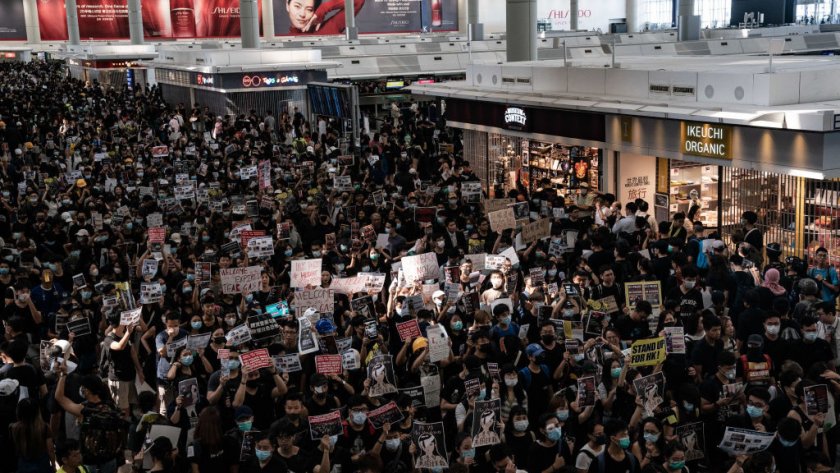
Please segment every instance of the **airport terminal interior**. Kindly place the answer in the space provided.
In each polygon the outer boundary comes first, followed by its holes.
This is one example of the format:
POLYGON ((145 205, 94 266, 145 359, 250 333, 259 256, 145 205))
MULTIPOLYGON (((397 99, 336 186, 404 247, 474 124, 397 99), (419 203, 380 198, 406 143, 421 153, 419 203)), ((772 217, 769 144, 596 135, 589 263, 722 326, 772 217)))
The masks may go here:
POLYGON ((0 349, 0 473, 820 473, 838 471, 840 372, 840 1, 826 0, 0 0, 0 349))

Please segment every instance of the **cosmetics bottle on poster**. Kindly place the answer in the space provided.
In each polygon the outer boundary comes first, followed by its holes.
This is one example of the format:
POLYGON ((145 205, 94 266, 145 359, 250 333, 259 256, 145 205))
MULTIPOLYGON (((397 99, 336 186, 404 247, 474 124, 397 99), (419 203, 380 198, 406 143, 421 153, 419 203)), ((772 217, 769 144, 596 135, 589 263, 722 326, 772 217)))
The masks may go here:
POLYGON ((442 25, 442 0, 432 0, 431 8, 432 18, 432 27, 438 27, 442 25))
POLYGON ((173 38, 196 38, 196 26, 194 6, 193 0, 171 0, 171 25, 173 38))

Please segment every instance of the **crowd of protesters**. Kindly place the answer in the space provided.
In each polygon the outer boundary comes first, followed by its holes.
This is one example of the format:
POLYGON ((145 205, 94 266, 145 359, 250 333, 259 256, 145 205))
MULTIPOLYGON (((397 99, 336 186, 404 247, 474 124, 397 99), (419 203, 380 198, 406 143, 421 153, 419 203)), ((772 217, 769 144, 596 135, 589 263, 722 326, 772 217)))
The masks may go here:
POLYGON ((813 264, 783 254, 778 244, 764 242, 757 213, 744 211, 741 224, 724 238, 681 213, 657 223, 646 200, 622 202, 581 185, 561 195, 545 180, 533 191, 520 187, 491 196, 463 158, 458 134, 445 126, 445 113, 416 103, 406 110, 394 107, 387 121, 349 149, 329 119, 304 117, 298 110, 217 116, 204 107, 165 103, 156 87, 129 89, 73 80, 60 62, 0 63, 0 291, 4 296, 0 378, 0 472, 321 472, 645 472, 813 473, 833 470, 838 440, 835 394, 840 393, 836 300, 840 282, 826 250, 819 247, 813 264), (515 209, 516 224, 493 229, 486 210, 515 209), (315 281, 298 268, 319 260, 315 281), (532 239, 533 223, 548 220, 548 230, 532 239), (270 248, 251 246, 243 237, 271 242, 270 248), (257 266, 260 280, 245 278, 257 266), (318 307, 299 302, 318 297, 318 307), (342 366, 327 366, 336 354, 342 366), (257 368, 261 353, 271 360, 257 368))

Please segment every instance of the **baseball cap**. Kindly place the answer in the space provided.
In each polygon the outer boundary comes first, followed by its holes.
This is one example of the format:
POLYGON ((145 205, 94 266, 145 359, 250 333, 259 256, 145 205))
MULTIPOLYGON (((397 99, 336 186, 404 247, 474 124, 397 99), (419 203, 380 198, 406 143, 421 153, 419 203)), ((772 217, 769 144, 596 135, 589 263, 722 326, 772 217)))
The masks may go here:
POLYGON ((336 326, 328 319, 320 319, 315 325, 317 332, 322 335, 337 331, 336 326))
POLYGON ((432 298, 434 299, 438 298, 443 297, 445 296, 445 292, 441 291, 442 290, 437 290, 432 294, 432 298))
POLYGON ((87 184, 85 180, 80 178, 81 179, 77 179, 76 184, 77 187, 82 188, 86 187, 87 184))
POLYGON ((76 232, 76 236, 80 236, 78 237, 85 236, 89 236, 89 232, 85 229, 81 229, 76 232))
POLYGON ((763 345, 763 339, 761 335, 757 334, 751 334, 748 338, 748 340, 747 345, 751 347, 751 346, 762 347, 763 345))
POLYGON ((249 407, 245 405, 236 408, 235 413, 235 420, 238 420, 254 416, 253 410, 249 407))
POLYGON ((545 350, 538 344, 534 343, 527 345, 526 352, 527 356, 539 357, 539 356, 543 354, 545 350))
POLYGON ((428 346, 428 340, 424 337, 419 337, 414 340, 414 341, 412 345, 412 352, 416 352, 428 346))

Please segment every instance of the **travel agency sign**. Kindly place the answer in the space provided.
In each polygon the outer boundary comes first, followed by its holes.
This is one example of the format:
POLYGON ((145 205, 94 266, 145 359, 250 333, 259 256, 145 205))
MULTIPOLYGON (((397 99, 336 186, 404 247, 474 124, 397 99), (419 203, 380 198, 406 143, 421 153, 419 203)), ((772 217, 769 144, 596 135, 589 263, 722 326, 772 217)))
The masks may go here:
POLYGON ((732 130, 730 126, 716 123, 681 122, 681 153, 685 155, 731 160, 731 142, 732 130))

